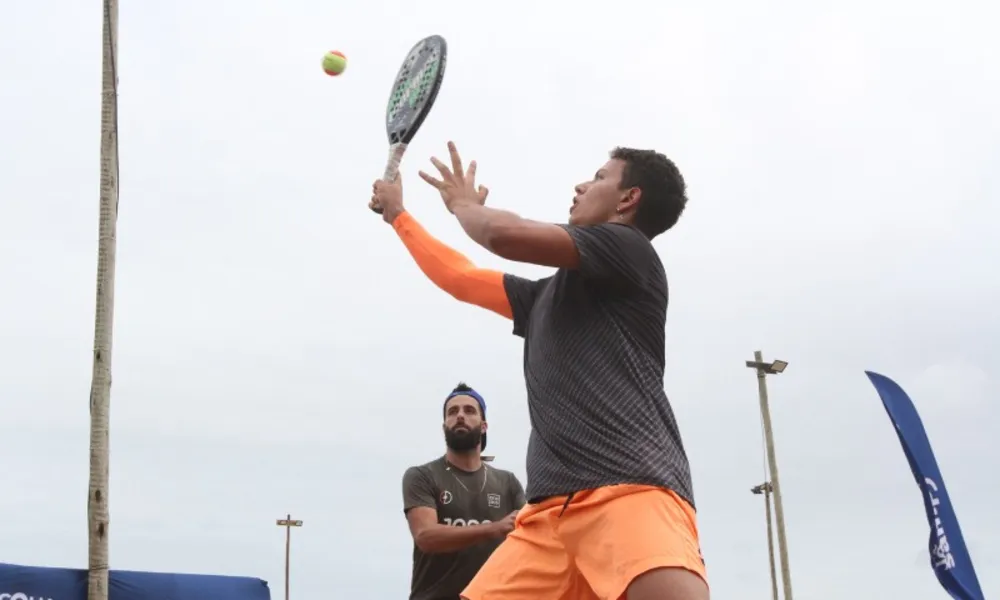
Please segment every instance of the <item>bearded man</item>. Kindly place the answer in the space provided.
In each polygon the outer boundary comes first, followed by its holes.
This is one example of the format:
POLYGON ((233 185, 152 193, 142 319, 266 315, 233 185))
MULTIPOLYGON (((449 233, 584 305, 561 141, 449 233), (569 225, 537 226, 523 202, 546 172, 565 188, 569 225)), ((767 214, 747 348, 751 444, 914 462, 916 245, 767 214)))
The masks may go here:
POLYGON ((407 468, 402 480, 404 511, 414 543, 410 600, 459 600, 461 593, 513 527, 518 510, 526 503, 523 487, 514 474, 488 465, 482 455, 487 439, 486 402, 480 394, 464 383, 460 383, 446 397, 443 407, 443 429, 446 446, 445 455, 423 465, 407 468))

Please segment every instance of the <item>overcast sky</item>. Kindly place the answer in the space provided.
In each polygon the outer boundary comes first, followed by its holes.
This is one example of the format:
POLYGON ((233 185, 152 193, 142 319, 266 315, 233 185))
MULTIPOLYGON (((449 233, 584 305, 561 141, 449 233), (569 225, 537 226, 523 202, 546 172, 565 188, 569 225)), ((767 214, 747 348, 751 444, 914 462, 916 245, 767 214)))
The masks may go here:
MULTIPOLYGON (((459 379, 474 385, 490 402, 490 450, 523 480, 528 424, 519 341, 499 316, 455 302, 423 278, 392 231, 366 209, 371 183, 385 168, 384 109, 392 79, 409 46, 428 33, 447 37, 450 54, 443 91, 403 164, 408 207, 429 230, 486 266, 540 277, 547 270, 503 262, 472 244, 416 173, 453 138, 468 159, 476 158, 492 204, 538 219, 564 221, 576 183, 589 177, 616 144, 656 148, 675 159, 689 182, 690 206, 675 230, 656 241, 671 281, 666 384, 691 458, 702 537, 715 599, 769 599, 763 500, 748 490, 764 480, 755 378, 743 365, 756 349, 791 362, 786 373, 769 381, 796 600, 944 599, 926 559, 928 531, 918 490, 865 368, 893 377, 909 392, 923 416, 987 597, 1000 595, 1000 406, 1000 203, 1000 38, 994 37, 1000 9, 988 2, 799 2, 609 3, 512 0, 501 3, 283 0, 123 2, 120 21, 120 206, 112 411, 111 557, 113 568, 246 575, 267 579, 276 600, 282 596, 284 532, 273 523, 288 512, 306 522, 293 536, 292 593, 297 600, 402 598, 408 592, 411 544, 401 511, 400 474, 442 452, 440 401, 459 379), (348 71, 335 80, 321 73, 320 58, 328 48, 346 52, 348 71)), ((0 335, 0 562, 85 567, 88 421, 99 181, 100 2, 11 2, 0 24, 0 335)))

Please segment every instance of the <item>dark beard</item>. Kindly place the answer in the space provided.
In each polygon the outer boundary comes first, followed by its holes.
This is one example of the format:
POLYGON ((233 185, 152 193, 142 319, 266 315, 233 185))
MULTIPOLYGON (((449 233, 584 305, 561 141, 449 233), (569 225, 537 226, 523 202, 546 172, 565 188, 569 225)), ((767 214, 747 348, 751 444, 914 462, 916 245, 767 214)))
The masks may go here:
POLYGON ((445 439, 447 447, 456 452, 464 453, 479 449, 481 444, 482 433, 480 429, 476 428, 474 429, 466 429, 459 431, 452 429, 445 429, 445 439))

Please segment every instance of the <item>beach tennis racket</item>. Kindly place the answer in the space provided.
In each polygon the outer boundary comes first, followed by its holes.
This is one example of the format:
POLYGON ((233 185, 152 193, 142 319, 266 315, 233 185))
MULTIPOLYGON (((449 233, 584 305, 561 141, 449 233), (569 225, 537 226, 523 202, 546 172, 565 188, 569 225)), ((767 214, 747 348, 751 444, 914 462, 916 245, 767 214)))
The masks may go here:
MULTIPOLYGON (((404 153, 432 108, 443 80, 447 56, 447 43, 441 35, 432 35, 421 40, 409 51, 396 76, 386 110, 386 129, 389 145, 389 154, 382 181, 390 182, 395 180, 404 153)), ((369 208, 380 215, 383 211, 377 204, 370 204, 369 208)))

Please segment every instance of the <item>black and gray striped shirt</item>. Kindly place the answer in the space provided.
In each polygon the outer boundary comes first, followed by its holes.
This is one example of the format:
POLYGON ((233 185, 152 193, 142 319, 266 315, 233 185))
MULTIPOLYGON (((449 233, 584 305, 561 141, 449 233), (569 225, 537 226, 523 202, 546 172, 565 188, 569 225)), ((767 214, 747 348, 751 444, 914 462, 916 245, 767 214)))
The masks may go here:
POLYGON ((531 501, 603 486, 630 483, 668 487, 694 506, 690 468, 671 406, 664 390, 665 333, 668 287, 664 267, 650 241, 636 228, 623 224, 610 223, 593 226, 562 226, 571 234, 581 256, 578 270, 559 269, 553 276, 535 281, 507 274, 503 282, 513 311, 514 334, 525 338, 523 364, 531 426, 527 455, 526 497, 531 501))

